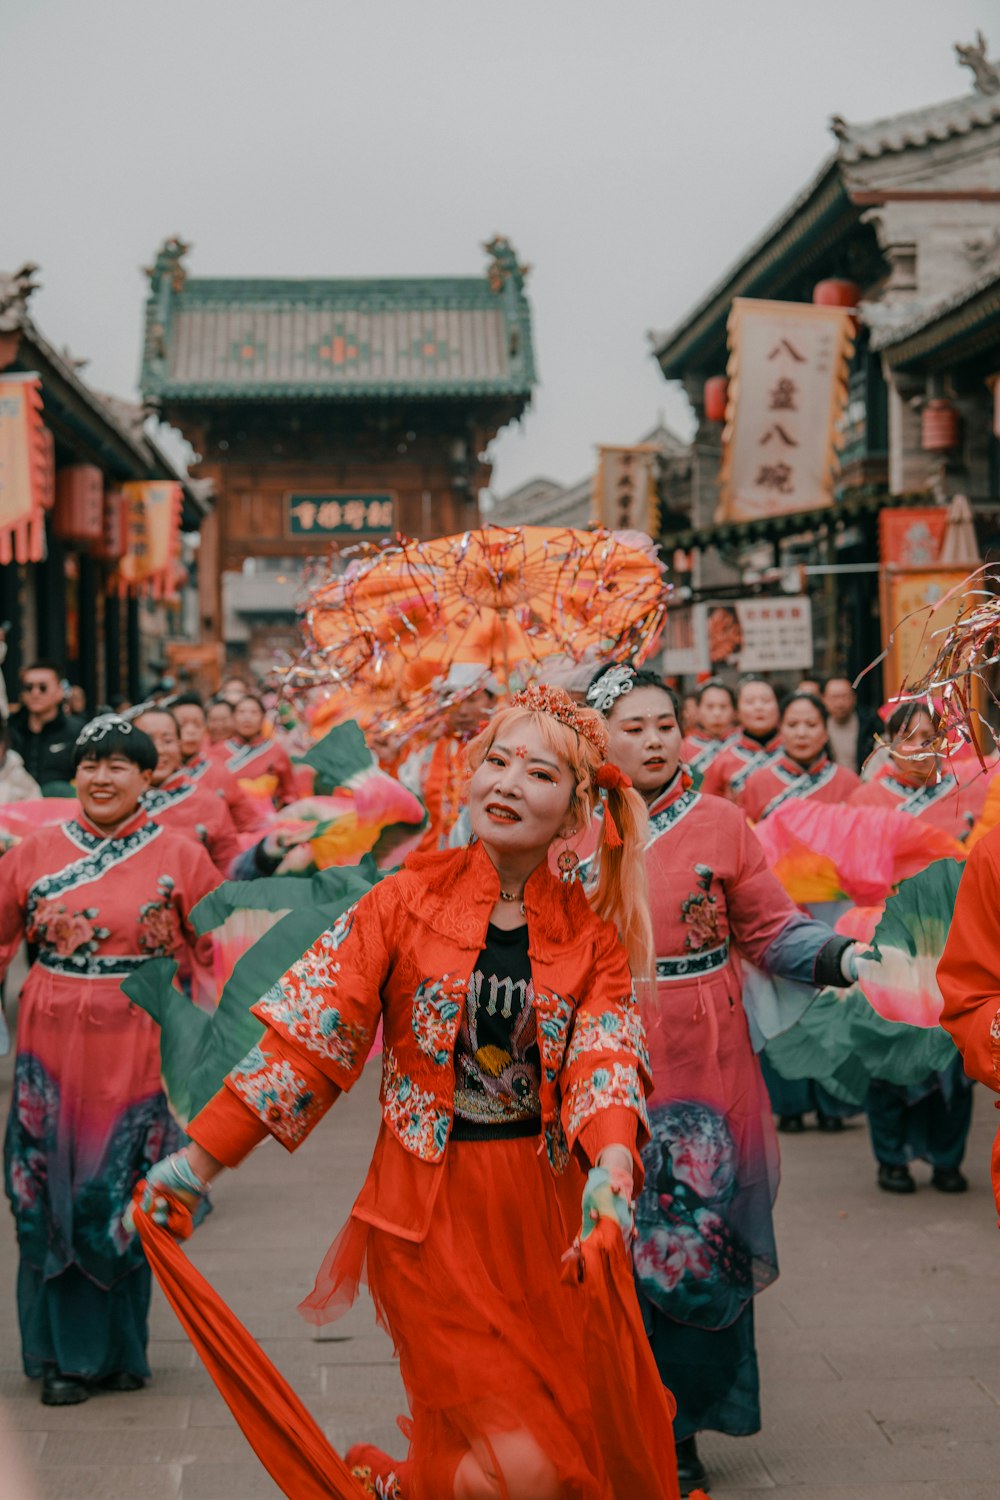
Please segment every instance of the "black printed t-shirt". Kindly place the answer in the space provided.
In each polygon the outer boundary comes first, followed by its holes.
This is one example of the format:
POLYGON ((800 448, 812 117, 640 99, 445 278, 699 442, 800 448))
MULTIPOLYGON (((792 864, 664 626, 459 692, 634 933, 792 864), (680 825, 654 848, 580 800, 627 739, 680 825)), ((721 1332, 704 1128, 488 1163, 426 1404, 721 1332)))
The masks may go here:
POLYGON ((539 1091, 541 1071, 526 924, 508 932, 489 924, 486 941, 469 982, 464 1016, 455 1048, 455 1119, 451 1138, 458 1140, 532 1134, 540 1127, 539 1091))

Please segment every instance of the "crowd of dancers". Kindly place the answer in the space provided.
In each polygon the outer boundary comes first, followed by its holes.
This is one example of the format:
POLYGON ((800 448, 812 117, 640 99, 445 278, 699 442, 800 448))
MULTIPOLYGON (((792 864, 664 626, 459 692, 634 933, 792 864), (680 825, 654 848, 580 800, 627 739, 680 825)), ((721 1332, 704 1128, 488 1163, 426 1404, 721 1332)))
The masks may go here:
MULTIPOLYGON (((914 1193, 913 1160, 928 1161, 935 1190, 961 1192, 975 1076, 995 1085, 995 935, 976 932, 977 973, 951 944, 941 969, 948 1023, 965 1052, 922 1074, 872 1075, 864 1100, 845 1096, 817 1058, 815 1075, 786 1066, 768 1044, 794 1029, 818 992, 857 993, 871 935, 840 907, 794 899, 764 835, 796 807, 845 809, 927 830, 926 859, 972 857, 955 928, 974 929, 996 883, 990 770, 973 757, 941 759, 933 702, 902 702, 869 720, 845 678, 803 683, 784 698, 762 677, 706 682, 684 700, 655 672, 619 662, 559 687, 540 679, 508 697, 488 672, 467 674, 433 731, 414 747, 372 729, 348 771, 319 790, 310 713, 291 719, 243 677, 228 678, 212 701, 166 689, 148 703, 74 717, 57 666, 40 661, 24 671, 0 766, 0 963, 5 971, 25 943, 29 965, 19 1000, 4 1178, 19 1237, 17 1295, 24 1367, 47 1405, 80 1404, 99 1389, 137 1390, 152 1377, 146 1350, 151 1271, 128 1207, 174 1229, 203 1219, 213 1182, 270 1136, 293 1151, 380 1051, 382 1119, 367 1180, 303 1310, 316 1322, 340 1315, 364 1280, 398 1353, 410 1409, 405 1456, 357 1445, 330 1477, 328 1493, 428 1500, 607 1500, 626 1493, 673 1497, 709 1482, 695 1441, 703 1430, 748 1435, 762 1426, 753 1301, 779 1274, 773 1224, 779 1131, 840 1130, 847 1115, 866 1112, 880 1190, 914 1193), (289 882, 348 865, 371 887, 342 910, 250 1006, 257 1041, 219 1071, 212 1096, 181 1129, 163 1086, 159 1026, 121 987, 154 959, 173 959, 186 1001, 210 1013, 231 965, 192 912, 225 881, 278 880, 275 911, 296 905, 289 882), (608 1405, 565 1270, 567 1251, 609 1221, 640 1319, 617 1314, 618 1381, 635 1416, 631 1437, 608 1405), (646 1454, 646 1489, 635 1490, 627 1449, 646 1454), (392 812, 371 811, 390 783, 392 812)), ((289 1441, 278 1432, 255 1434, 264 1447, 289 1441)))

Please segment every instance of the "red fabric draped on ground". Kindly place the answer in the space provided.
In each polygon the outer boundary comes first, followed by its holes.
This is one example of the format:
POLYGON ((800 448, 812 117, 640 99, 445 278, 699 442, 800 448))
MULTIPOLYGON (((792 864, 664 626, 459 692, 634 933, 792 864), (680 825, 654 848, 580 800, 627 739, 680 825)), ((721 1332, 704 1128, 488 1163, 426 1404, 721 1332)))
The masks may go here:
MULTIPOLYGON (((290 1500, 360 1500, 365 1493, 304 1406, 243 1325, 184 1254, 171 1235, 136 1207, 133 1213, 145 1254, 166 1296, 258 1458, 290 1500)), ((170 1208, 183 1220, 186 1210, 170 1208)))
MULTIPOLYGON (((572 1168, 552 1193, 549 1170, 529 1139, 482 1146, 464 1142, 448 1157, 451 1168, 426 1240, 413 1244, 352 1219, 336 1248, 337 1265, 321 1272, 318 1303, 327 1313, 365 1273, 382 1321, 392 1330, 411 1404, 413 1440, 408 1460, 401 1465, 408 1500, 447 1500, 465 1453, 486 1457, 501 1475, 517 1474, 527 1455, 551 1470, 561 1496, 577 1500, 679 1500, 672 1432, 673 1402, 662 1386, 644 1331, 618 1224, 601 1220, 575 1263, 559 1266, 569 1214, 577 1216, 582 1177, 572 1168), (503 1222, 501 1205, 514 1200, 500 1189, 508 1175, 522 1192, 516 1223, 503 1222), (458 1212, 489 1165, 489 1191, 481 1194, 482 1213, 458 1212)), ((264 1468, 293 1500, 356 1500, 363 1492, 294 1393, 248 1333, 165 1231, 136 1209, 136 1223, 152 1270, 264 1468)), ((181 1211, 174 1226, 182 1236, 190 1227, 190 1216, 181 1211)))
POLYGON ((675 1500, 679 1495, 672 1428, 676 1405, 663 1386, 644 1330, 629 1263, 617 1223, 602 1217, 567 1269, 582 1288, 583 1330, 587 1384, 597 1427, 597 1438, 608 1472, 613 1475, 616 1495, 629 1496, 631 1500, 675 1500))

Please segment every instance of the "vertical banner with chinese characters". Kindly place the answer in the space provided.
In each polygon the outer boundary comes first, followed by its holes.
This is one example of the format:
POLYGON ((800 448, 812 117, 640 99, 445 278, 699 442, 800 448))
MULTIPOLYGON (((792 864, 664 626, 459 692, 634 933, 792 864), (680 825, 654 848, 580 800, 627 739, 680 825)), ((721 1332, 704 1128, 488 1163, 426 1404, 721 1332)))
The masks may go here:
POLYGON ((0 564, 39 562, 44 556, 44 511, 51 502, 51 475, 49 471, 49 434, 43 424, 41 386, 38 377, 31 373, 0 377, 0 564))
POLYGON ((659 450, 655 444, 641 444, 625 447, 600 445, 598 449, 598 463, 592 496, 592 521, 613 531, 636 530, 656 537, 658 530, 658 497, 656 485, 656 462, 659 450))
POLYGON ((837 466, 838 426, 846 403, 848 366, 854 343, 850 312, 841 308, 735 298, 729 317, 729 390, 723 444, 718 521, 740 521, 831 506, 837 466))
POLYGON ((125 550, 118 567, 117 582, 119 593, 142 592, 159 599, 174 598, 174 566, 179 552, 182 497, 181 486, 173 481, 130 482, 123 486, 126 520, 125 550))

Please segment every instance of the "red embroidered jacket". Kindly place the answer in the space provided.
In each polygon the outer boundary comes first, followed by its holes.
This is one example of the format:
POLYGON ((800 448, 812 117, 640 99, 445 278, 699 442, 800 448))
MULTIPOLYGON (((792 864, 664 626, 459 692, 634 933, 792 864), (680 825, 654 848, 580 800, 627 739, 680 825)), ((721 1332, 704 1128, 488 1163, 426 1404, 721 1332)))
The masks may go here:
MULTIPOLYGON (((500 889, 498 875, 481 845, 413 857, 401 871, 383 881, 338 919, 252 1010, 269 1027, 261 1043, 230 1074, 223 1089, 191 1124, 190 1135, 219 1159, 233 1165, 266 1131, 294 1150, 336 1099, 359 1078, 381 1016, 384 1039, 381 1097, 383 1126, 371 1171, 354 1213, 419 1239, 435 1196, 429 1174, 444 1158, 452 1123, 455 1080, 453 1054, 468 987, 500 889), (233 1094, 254 1117, 243 1131, 233 1117, 233 1094)), ((524 894, 542 1076, 540 1095, 543 1138, 552 1170, 562 1172, 576 1146, 590 1160, 609 1139, 641 1147, 649 1137, 645 1098, 651 1086, 644 1033, 634 998, 627 958, 612 926, 594 915, 579 883, 563 884, 543 864, 529 877, 524 894)))

